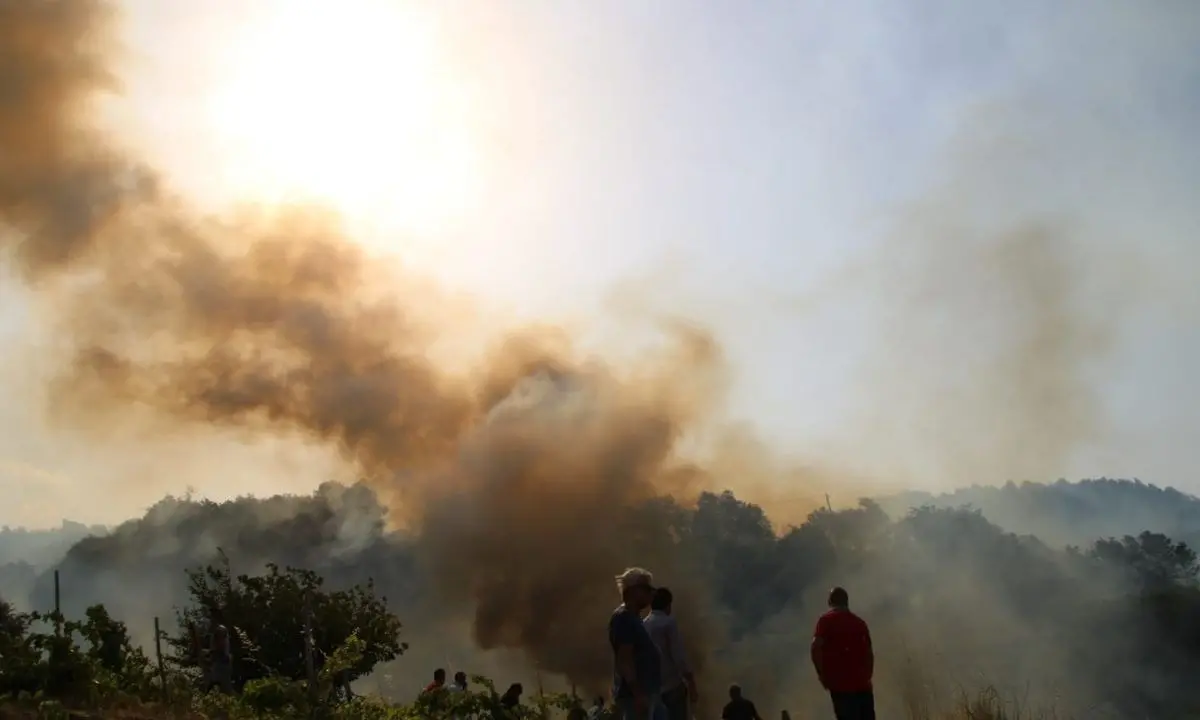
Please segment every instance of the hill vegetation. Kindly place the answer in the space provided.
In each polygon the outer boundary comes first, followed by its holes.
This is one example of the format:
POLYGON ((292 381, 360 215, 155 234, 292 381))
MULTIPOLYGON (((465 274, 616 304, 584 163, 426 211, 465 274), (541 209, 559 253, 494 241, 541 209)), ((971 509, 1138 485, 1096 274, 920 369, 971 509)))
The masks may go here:
MULTIPOLYGON (((900 511, 896 497, 837 511, 817 510, 802 524, 776 533, 764 510, 729 493, 705 494, 687 506, 666 498, 651 499, 640 509, 665 531, 652 542, 670 542, 690 561, 661 582, 691 589, 679 602, 684 632, 704 658, 705 700, 717 703, 722 685, 737 680, 763 709, 788 709, 795 718, 828 711, 804 658, 808 630, 831 583, 847 586, 855 608, 872 623, 880 658, 877 682, 880 710, 887 716, 934 717, 950 712, 981 687, 992 688, 982 701, 1011 714, 1035 706, 1052 707, 1060 717, 1186 717, 1200 709, 1200 693, 1192 680, 1200 670, 1200 596, 1195 552, 1162 526, 1187 535, 1194 499, 1177 493, 1173 515, 1161 499, 1174 493, 1134 482, 1096 481, 972 490, 900 511), (1026 513, 1019 535, 994 523, 990 513, 1016 512, 1023 502, 1043 510, 1026 513), (1028 532, 1060 515, 1063 528, 1065 544, 1044 541, 1028 532), (1079 537, 1089 527, 1117 529, 1109 536, 1079 537), (1160 524, 1130 527, 1131 517, 1160 524)), ((277 700, 236 712, 279 712, 279 707, 332 708, 324 689, 312 702, 309 687, 372 687, 408 711, 441 652, 465 619, 481 632, 469 609, 439 603, 445 570, 427 562, 422 534, 387 531, 384 507, 368 488, 328 484, 311 495, 220 503, 167 497, 140 518, 73 545, 56 566, 64 580, 62 617, 82 617, 79 655, 97 663, 105 654, 91 641, 118 622, 132 677, 100 684, 147 701, 163 702, 163 681, 141 648, 154 648, 152 618, 178 609, 164 646, 169 687, 189 687, 195 671, 192 632, 218 611, 235 631, 235 685, 253 699, 266 682, 277 700), (310 608, 318 671, 327 673, 311 683, 304 666, 304 607, 310 608)), ((53 573, 42 572, 22 598, 5 585, 5 626, 33 665, 72 656, 36 634, 36 616, 21 614, 16 607, 54 608, 53 573)), ((596 636, 594 654, 557 685, 586 697, 606 687, 603 638, 596 636)), ((61 693, 44 668, 10 676, 42 679, 9 692, 61 693)), ((169 696, 177 707, 213 709, 192 689, 169 696)), ((612 598, 611 576, 600 576, 588 592, 612 598)), ((504 684, 530 669, 508 663, 504 684)), ((524 638, 504 636, 507 647, 520 652, 524 638)), ((551 608, 556 595, 548 588, 543 601, 551 608)))
POLYGON ((945 493, 909 492, 878 499, 880 504, 888 513, 902 515, 912 507, 930 506, 945 508, 971 507, 979 510, 991 521, 1014 533, 1032 535, 1051 545, 1084 544, 1096 538, 1135 534, 1147 528, 1170 535, 1195 546, 1200 539, 1200 499, 1172 488, 1162 488, 1136 480, 1091 479, 1078 482, 1057 481, 1051 484, 1009 482, 1001 486, 973 485, 945 493))
POLYGON ((34 530, 24 528, 0 527, 0 565, 23 563, 38 569, 42 569, 58 561, 75 543, 89 536, 106 534, 107 528, 101 526, 84 524, 65 520, 58 528, 34 530))

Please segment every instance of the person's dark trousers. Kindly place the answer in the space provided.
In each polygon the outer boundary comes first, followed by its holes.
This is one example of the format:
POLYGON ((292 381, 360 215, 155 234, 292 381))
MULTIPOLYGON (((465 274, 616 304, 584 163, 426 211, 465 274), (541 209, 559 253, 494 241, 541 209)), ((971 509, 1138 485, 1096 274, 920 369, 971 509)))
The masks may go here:
POLYGON ((663 703, 666 707, 669 720, 689 720, 688 709, 688 694, 686 686, 681 685, 669 690, 665 691, 662 697, 663 703))
POLYGON ((837 720, 875 720, 875 708, 873 690, 863 692, 831 692, 830 694, 837 720))

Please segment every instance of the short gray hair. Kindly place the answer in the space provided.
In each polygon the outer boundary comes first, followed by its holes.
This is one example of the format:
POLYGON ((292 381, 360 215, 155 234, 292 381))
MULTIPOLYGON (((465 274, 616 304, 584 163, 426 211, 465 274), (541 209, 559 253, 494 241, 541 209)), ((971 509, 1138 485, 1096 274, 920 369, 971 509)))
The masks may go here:
POLYGON ((626 589, 640 585, 648 587, 653 587, 653 574, 649 571, 643 568, 637 567, 630 567, 625 570, 619 575, 615 577, 616 584, 619 592, 623 594, 626 589))

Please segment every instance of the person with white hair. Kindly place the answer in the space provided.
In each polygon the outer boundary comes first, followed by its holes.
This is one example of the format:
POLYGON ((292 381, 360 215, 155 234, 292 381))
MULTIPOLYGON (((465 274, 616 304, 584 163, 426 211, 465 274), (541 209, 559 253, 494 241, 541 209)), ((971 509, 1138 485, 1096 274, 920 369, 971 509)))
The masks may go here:
POLYGON ((618 715, 626 720, 666 720, 666 708, 662 701, 661 690, 662 685, 660 653, 643 624, 642 614, 649 606, 654 593, 653 574, 642 568, 630 567, 615 578, 622 603, 612 614, 609 625, 609 640, 614 653, 614 683, 612 692, 618 715))

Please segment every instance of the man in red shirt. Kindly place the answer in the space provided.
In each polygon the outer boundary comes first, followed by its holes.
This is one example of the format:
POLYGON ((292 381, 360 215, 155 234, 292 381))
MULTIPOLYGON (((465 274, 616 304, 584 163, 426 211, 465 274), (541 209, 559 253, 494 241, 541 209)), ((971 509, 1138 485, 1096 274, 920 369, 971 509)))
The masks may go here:
POLYGON ((422 692, 425 693, 433 693, 441 690, 445 688, 446 672, 444 668, 437 668, 434 672, 433 681, 426 686, 422 692))
POLYGON ((874 664, 874 654, 867 623, 849 610, 848 592, 840 587, 834 587, 828 595, 829 610, 818 619, 813 635, 811 658, 820 683, 830 694, 837 720, 875 720, 875 715, 872 680, 874 664))

